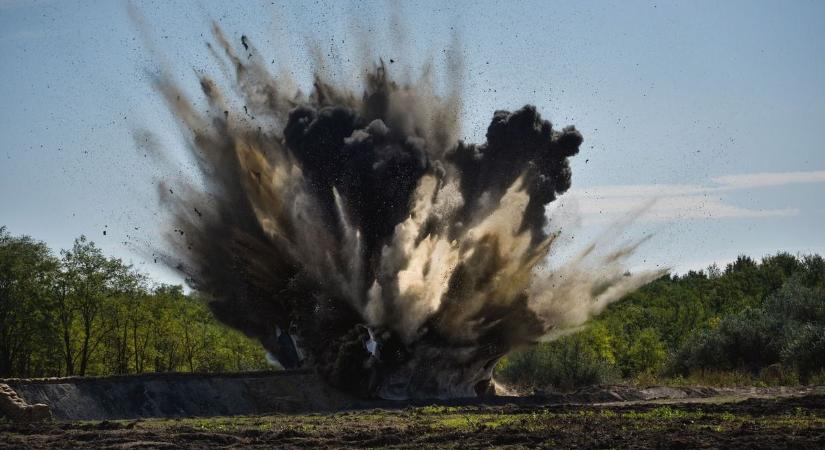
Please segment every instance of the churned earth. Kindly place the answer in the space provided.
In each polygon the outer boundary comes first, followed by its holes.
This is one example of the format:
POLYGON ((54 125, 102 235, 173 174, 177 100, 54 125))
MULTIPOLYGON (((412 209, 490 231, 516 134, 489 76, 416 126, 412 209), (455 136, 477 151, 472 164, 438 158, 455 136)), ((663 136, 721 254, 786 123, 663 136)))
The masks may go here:
POLYGON ((456 406, 438 405, 307 414, 280 414, 203 418, 49 422, 34 424, 0 423, 0 449, 81 448, 275 448, 337 448, 344 447, 423 448, 537 447, 558 448, 825 448, 825 397, 819 389, 796 396, 743 398, 738 396, 671 400, 551 405, 481 404, 456 406))

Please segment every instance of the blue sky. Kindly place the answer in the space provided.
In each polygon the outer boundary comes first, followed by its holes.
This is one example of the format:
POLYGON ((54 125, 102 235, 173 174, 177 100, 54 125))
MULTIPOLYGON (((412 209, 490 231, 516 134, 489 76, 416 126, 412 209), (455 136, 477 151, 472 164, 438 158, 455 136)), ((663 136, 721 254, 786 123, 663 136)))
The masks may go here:
POLYGON ((494 110, 532 104, 557 125, 575 124, 586 137, 581 154, 573 159, 573 189, 552 207, 556 225, 563 226, 570 250, 595 236, 615 220, 655 201, 625 232, 626 239, 653 233, 653 238, 632 261, 634 267, 670 266, 681 272, 717 261, 723 264, 741 253, 757 257, 780 250, 825 253, 825 146, 821 137, 825 114, 825 2, 703 1, 668 2, 642 1, 400 2, 400 22, 393 21, 391 4, 383 2, 314 2, 134 1, 134 7, 143 17, 150 43, 144 42, 125 2, 0 0, 0 222, 16 234, 30 234, 56 248, 67 248, 76 236, 86 234, 110 254, 129 260, 159 280, 178 280, 139 251, 169 227, 155 193, 159 180, 171 182, 188 170, 176 124, 151 86, 151 77, 163 63, 191 93, 197 85, 194 71, 221 74, 203 43, 210 40, 209 23, 215 19, 236 43, 244 33, 273 64, 273 72, 286 69, 306 88, 311 70, 308 41, 318 42, 343 74, 352 73, 358 53, 354 31, 371 37, 375 55, 397 61, 393 70, 415 69, 430 57, 442 68, 453 36, 460 38, 464 63, 464 133, 467 140, 480 142, 494 110), (139 129, 153 130, 178 166, 160 168, 136 146, 133 136, 139 129))

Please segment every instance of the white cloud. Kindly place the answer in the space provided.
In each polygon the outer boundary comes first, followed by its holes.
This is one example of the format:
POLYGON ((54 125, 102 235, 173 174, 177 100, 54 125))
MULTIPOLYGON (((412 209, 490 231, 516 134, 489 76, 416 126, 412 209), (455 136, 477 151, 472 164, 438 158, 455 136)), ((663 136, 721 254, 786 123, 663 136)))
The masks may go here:
POLYGON ((707 192, 707 187, 699 185, 659 184, 649 184, 645 185, 617 185, 597 186, 581 189, 576 192, 589 197, 598 198, 631 197, 647 198, 668 195, 682 195, 695 194, 707 192))
POLYGON ((706 184, 658 184, 636 185, 612 185, 573 189, 561 199, 559 207, 564 210, 566 204, 576 210, 588 220, 612 220, 615 216, 629 213, 638 215, 637 219, 659 221, 690 219, 758 218, 795 216, 800 213, 797 208, 768 209, 751 209, 738 206, 726 202, 720 197, 726 192, 758 188, 767 188, 792 184, 825 182, 825 171, 810 171, 806 172, 786 172, 728 175, 716 177, 706 184))
POLYGON ((738 189, 781 186, 783 185, 805 183, 820 183, 825 182, 825 171, 799 171, 795 172, 787 172, 759 173, 732 175, 727 175, 713 178, 712 181, 717 183, 728 189, 738 189))
MULTIPOLYGON (((654 221, 668 221, 686 219, 758 218, 775 217, 784 217, 797 215, 800 211, 795 208, 771 209, 749 209, 726 203, 718 199, 700 195, 672 196, 657 197, 649 207, 644 206, 650 202, 650 198, 630 197, 594 197, 582 196, 572 193, 569 200, 575 200, 575 207, 579 213, 589 220, 602 221, 614 220, 616 216, 635 212, 639 219, 654 221)), ((559 206, 564 207, 565 198, 559 206)))

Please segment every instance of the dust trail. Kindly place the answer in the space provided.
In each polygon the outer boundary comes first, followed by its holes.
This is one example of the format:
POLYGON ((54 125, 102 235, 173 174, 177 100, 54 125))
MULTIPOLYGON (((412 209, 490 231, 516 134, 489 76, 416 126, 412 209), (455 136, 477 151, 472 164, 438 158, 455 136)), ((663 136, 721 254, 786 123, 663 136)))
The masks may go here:
POLYGON ((356 393, 391 398, 475 396, 489 387, 493 365, 510 350, 574 329, 626 293, 662 275, 662 271, 627 275, 622 262, 636 247, 603 250, 600 243, 552 271, 544 267, 556 236, 546 232, 545 206, 569 189, 572 180, 568 159, 578 153, 583 137, 573 126, 558 129, 528 105, 516 111, 495 111, 483 144, 459 142, 461 66, 453 63, 449 93, 437 96, 430 68, 422 71, 421 78, 399 83, 384 62, 364 69, 363 86, 358 92, 335 84, 319 72, 309 94, 296 90, 294 81, 271 75, 250 40, 231 43, 215 24, 213 53, 232 75, 232 93, 224 93, 212 79, 203 75, 199 81, 209 109, 199 112, 166 74, 156 79, 156 87, 180 122, 205 186, 185 185, 172 195, 160 190, 174 218, 174 232, 169 233, 166 263, 184 272, 194 287, 210 295, 217 318, 259 340, 283 367, 312 364, 333 384, 356 393))

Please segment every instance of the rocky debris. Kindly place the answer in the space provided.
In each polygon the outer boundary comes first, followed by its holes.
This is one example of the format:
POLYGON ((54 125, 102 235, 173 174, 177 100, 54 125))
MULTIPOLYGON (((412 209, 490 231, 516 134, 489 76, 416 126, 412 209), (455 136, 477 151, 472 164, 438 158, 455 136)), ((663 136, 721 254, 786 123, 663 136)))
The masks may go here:
POLYGON ((8 385, 0 383, 0 414, 14 421, 23 422, 34 422, 52 419, 52 415, 49 406, 41 403, 29 404, 24 400, 8 385))

